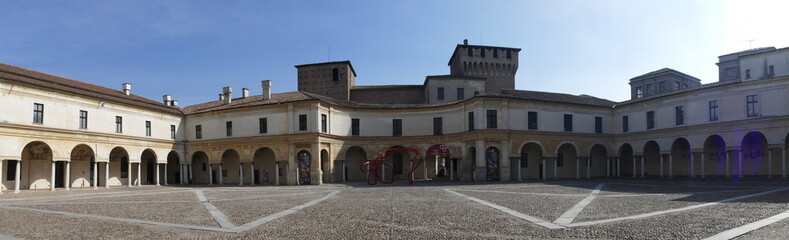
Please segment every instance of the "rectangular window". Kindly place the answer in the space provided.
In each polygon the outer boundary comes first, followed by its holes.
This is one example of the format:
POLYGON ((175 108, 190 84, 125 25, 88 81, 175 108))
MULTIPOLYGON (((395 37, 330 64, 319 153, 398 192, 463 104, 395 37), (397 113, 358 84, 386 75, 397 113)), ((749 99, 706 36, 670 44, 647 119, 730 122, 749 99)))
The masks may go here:
POLYGON ((479 91, 474 91, 474 96, 478 96, 480 93, 479 91))
POLYGON ((83 110, 80 110, 79 121, 79 128, 82 129, 87 129, 88 127, 88 112, 83 110))
POLYGON ((622 132, 629 132, 629 117, 627 116, 622 116, 622 132))
POLYGON ((737 69, 734 67, 729 67, 725 69, 725 76, 730 79, 730 78, 734 78, 737 77, 737 69))
POLYGON ((339 69, 337 68, 333 68, 332 71, 332 80, 336 82, 337 81, 339 81, 339 69))
POLYGON ((353 136, 359 136, 359 128, 360 123, 359 119, 354 118, 352 119, 351 134, 353 136))
POLYGON ((602 117, 595 117, 595 133, 601 133, 603 132, 602 128, 602 117))
POLYGON ((768 74, 769 76, 773 76, 774 74, 774 66, 772 65, 771 64, 768 68, 768 74))
POLYGON ((759 100, 758 95, 748 95, 747 97, 746 95, 747 113, 747 117, 758 117, 759 115, 759 100))
POLYGON ((473 131, 475 129, 474 118, 474 112, 468 112, 468 131, 473 131))
POLYGON ((116 133, 122 133, 123 128, 122 127, 122 117, 120 116, 116 116, 116 120, 115 124, 116 128, 116 133))
POLYGON ((473 55, 472 49, 471 47, 467 47, 467 55, 468 57, 472 57, 473 55))
POLYGON ((683 84, 682 88, 684 89, 689 87, 689 85, 687 84, 683 84))
POLYGON ((684 120, 685 116, 684 111, 684 106, 676 106, 675 109, 675 111, 676 125, 684 125, 684 120))
POLYGON ((709 101, 709 120, 712 121, 716 121, 719 119, 718 108, 718 100, 711 100, 713 101, 709 101))
POLYGON ((569 114, 564 114, 564 131, 568 131, 569 132, 573 131, 573 115, 569 114))
POLYGON ((558 153, 556 159, 556 166, 559 167, 563 167, 564 165, 564 157, 563 153, 558 153))
POLYGON ((233 136, 233 122, 231 121, 226 121, 226 136, 233 136))
POLYGON ((171 139, 175 139, 176 137, 176 129, 175 125, 171 125, 170 129, 171 133, 171 139))
POLYGON ((393 136, 402 136, 402 119, 393 119, 393 136))
POLYGON ((534 130, 538 129, 538 114, 539 113, 530 111, 529 113, 528 111, 528 129, 534 130))
POLYGON ((444 100, 444 89, 443 87, 439 87, 438 89, 437 87, 437 100, 444 100))
POLYGON ((647 125, 647 129, 653 129, 655 126, 654 111, 648 111, 647 114, 646 121, 647 125))
POLYGON ((521 152, 520 160, 521 166, 521 168, 528 168, 528 153, 526 152, 521 152))
POLYGON ((497 49, 494 48, 493 51, 493 56, 494 58, 498 58, 498 54, 497 49))
POLYGON ((658 90, 659 92, 657 93, 662 93, 666 92, 666 86, 665 82, 659 82, 658 85, 658 90))
POLYGON ((34 103, 34 110, 33 123, 39 123, 39 124, 43 123, 44 109, 44 104, 34 103))
POLYGON ((749 79, 751 78, 750 69, 746 69, 745 79, 749 79))
POLYGON ((196 139, 202 139, 202 126, 200 125, 196 125, 195 128, 195 135, 196 139))
POLYGON ((636 98, 640 98, 644 97, 643 87, 639 86, 637 87, 636 88, 636 98))
POLYGON ((681 89, 681 83, 679 81, 675 81, 674 89, 677 90, 681 89))
POLYGON ((327 115, 325 114, 321 114, 321 132, 327 133, 327 115))
POLYGON ((151 136, 151 122, 149 121, 145 121, 145 132, 146 136, 151 136))
POLYGON ((496 129, 497 127, 497 110, 487 110, 487 128, 490 129, 496 129))
POLYGON ((302 131, 306 131, 307 129, 307 116, 306 114, 303 114, 299 115, 299 130, 302 131))
POLYGON ((443 133, 443 127, 442 118, 440 117, 435 117, 433 121, 433 128, 434 132, 433 135, 442 135, 443 133))
POLYGON ((17 161, 5 161, 7 162, 6 179, 8 181, 15 181, 17 161))
POLYGON ((486 57, 485 49, 484 48, 480 48, 480 55, 482 58, 486 57))
POLYGON ((267 118, 259 118, 259 133, 262 134, 266 134, 267 132, 267 118))
POLYGON ((506 57, 507 59, 511 59, 511 50, 507 50, 506 53, 506 57))
POLYGON ((464 88, 457 88, 457 100, 463 100, 464 98, 464 88))
POLYGON ((649 96, 654 94, 654 85, 652 84, 647 84, 646 87, 646 96, 649 96))

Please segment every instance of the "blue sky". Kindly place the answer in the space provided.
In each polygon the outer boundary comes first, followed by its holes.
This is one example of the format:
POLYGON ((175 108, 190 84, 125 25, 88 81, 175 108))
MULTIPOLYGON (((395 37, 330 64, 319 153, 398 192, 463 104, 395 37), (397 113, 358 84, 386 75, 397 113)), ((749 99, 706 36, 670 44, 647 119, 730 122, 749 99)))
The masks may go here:
POLYGON ((521 48, 520 65, 516 79, 517 89, 583 94, 619 101, 629 99, 629 79, 647 72, 669 67, 702 79, 702 84, 717 81, 717 56, 750 48, 748 40, 755 39, 753 47, 774 46, 789 47, 788 1, 692 1, 684 0, 638 1, 409 1, 45 1, 1 1, 0 7, 0 62, 118 89, 123 82, 133 83, 133 93, 157 100, 164 94, 172 94, 183 106, 215 100, 223 86, 232 86, 238 96, 242 87, 250 88, 254 95, 260 95, 260 80, 271 79, 274 93, 296 91, 295 65, 328 61, 351 60, 358 74, 357 85, 422 84, 426 75, 449 74, 447 62, 455 45, 468 38, 471 44, 493 45, 521 48))

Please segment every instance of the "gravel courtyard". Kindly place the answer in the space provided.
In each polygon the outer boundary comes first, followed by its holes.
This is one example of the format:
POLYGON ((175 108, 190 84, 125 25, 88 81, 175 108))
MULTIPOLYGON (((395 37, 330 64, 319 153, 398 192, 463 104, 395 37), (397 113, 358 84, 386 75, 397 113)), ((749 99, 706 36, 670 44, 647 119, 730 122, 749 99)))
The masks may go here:
POLYGON ((600 239, 784 239, 789 237, 789 181, 771 180, 730 180, 706 181, 677 179, 667 180, 638 180, 592 180, 488 184, 432 182, 401 183, 371 186, 361 183, 302 186, 186 187, 179 185, 148 187, 46 191, 24 191, 19 194, 5 192, 0 197, 0 238, 45 239, 273 239, 416 239, 458 238, 467 239, 593 238, 600 239))

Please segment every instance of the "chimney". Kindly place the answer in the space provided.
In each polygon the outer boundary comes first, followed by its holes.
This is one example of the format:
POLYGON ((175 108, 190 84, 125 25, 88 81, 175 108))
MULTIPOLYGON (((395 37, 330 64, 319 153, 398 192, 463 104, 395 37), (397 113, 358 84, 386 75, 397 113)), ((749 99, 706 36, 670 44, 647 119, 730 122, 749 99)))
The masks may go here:
POLYGON ((468 45, 468 39, 464 39, 463 42, 464 45, 468 45))
POLYGON ((223 88, 224 102, 224 104, 230 104, 232 101, 232 88, 229 86, 227 86, 223 88))
POLYGON ((225 95, 220 93, 219 96, 219 100, 222 101, 223 101, 225 96, 223 96, 225 95))
POLYGON ((263 91, 263 99, 265 100, 269 100, 271 97, 271 80, 262 80, 261 83, 263 91))
POLYGON ((130 83, 123 83, 122 85, 122 89, 125 95, 130 95, 131 85, 130 83))
POLYGON ((171 105, 170 106, 178 108, 179 104, 180 103, 176 100, 172 100, 171 103, 171 105))
POLYGON ((249 95, 249 89, 247 88, 242 88, 242 98, 247 98, 249 95))
POLYGON ((165 95, 163 95, 163 103, 168 106, 170 106, 172 99, 171 95, 167 94, 165 95))

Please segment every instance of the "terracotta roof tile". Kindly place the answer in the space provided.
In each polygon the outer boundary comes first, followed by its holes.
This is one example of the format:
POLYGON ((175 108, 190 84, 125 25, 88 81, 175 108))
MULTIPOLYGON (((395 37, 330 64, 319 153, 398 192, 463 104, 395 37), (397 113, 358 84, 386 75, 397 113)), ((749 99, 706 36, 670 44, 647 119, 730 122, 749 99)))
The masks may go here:
POLYGON ((285 93, 272 94, 270 99, 264 101, 262 95, 251 96, 244 98, 234 98, 230 104, 224 104, 224 100, 219 100, 193 105, 183 108, 184 115, 195 114, 216 111, 238 108, 257 106, 276 104, 309 100, 314 100, 315 98, 309 96, 302 92, 287 92, 285 93))

